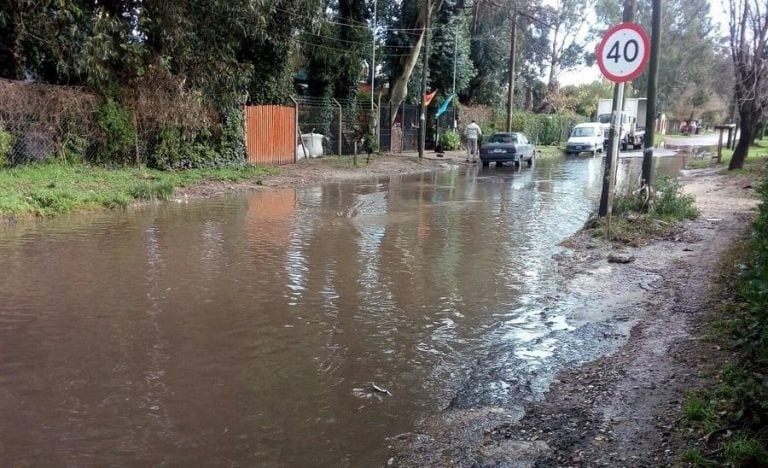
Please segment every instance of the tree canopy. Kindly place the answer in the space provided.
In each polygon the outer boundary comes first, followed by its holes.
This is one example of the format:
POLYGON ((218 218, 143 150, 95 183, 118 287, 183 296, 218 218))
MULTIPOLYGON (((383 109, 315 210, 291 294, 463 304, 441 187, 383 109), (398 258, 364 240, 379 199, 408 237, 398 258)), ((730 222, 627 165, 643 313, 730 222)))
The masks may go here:
MULTIPOLYGON (((377 92, 387 82, 392 97, 419 102, 422 50, 427 11, 431 17, 428 88, 446 94, 457 92, 464 104, 505 105, 513 23, 518 31, 515 52, 515 107, 541 111, 570 110, 587 113, 589 105, 575 103, 571 89, 569 99, 558 83, 561 73, 594 58, 591 52, 601 31, 618 21, 622 5, 616 0, 382 0, 180 0, 171 2, 154 0, 7 0, 0 5, 0 77, 89 87, 105 95, 118 97, 131 89, 160 89, 201 95, 212 108, 223 110, 246 99, 256 103, 286 102, 295 91, 293 77, 300 70, 306 75, 309 95, 322 99, 355 100, 360 82, 379 72, 377 92), (370 68, 370 56, 375 42, 377 67, 370 68), (589 35, 587 24, 593 15, 597 20, 589 35), (369 77, 361 71, 367 63, 369 77)), ((662 47, 659 83, 660 109, 676 116, 718 119, 731 98, 732 86, 722 81, 731 74, 732 61, 726 46, 718 41, 708 10, 708 0, 668 0, 664 2, 662 41, 675 47, 662 47)), ((649 25, 651 0, 638 0, 637 21, 649 25)), ((645 93, 646 77, 641 77, 633 84, 639 94, 645 93)))

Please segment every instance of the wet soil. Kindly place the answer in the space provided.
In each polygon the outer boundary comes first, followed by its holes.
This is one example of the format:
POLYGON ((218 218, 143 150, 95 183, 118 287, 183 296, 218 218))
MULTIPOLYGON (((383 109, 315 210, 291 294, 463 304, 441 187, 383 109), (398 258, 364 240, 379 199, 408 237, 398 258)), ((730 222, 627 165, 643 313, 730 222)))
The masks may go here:
MULTIPOLYGON (((613 245, 593 239, 583 231, 565 243, 570 249, 558 259, 564 283, 563 291, 577 289, 594 298, 586 307, 608 312, 610 321, 630 323, 629 332, 604 335, 603 341, 620 341, 613 351, 556 375, 545 393, 519 388, 510 388, 508 401, 497 406, 449 407, 440 415, 422 422, 418 431, 392 438, 393 456, 387 463, 399 466, 667 466, 678 464, 681 450, 692 437, 679 420, 685 392, 712 385, 713 370, 726 359, 715 343, 706 340, 705 320, 717 298, 713 282, 719 259, 735 239, 746 234, 757 202, 752 181, 745 177, 722 175, 712 169, 685 172, 682 177, 685 191, 694 195, 702 216, 668 236, 637 248, 613 245), (610 254, 635 257, 631 263, 608 263, 610 254)), ((600 347, 600 343, 585 340, 584 347, 600 347)))
POLYGON ((331 182, 346 182, 392 176, 428 172, 445 168, 453 164, 465 164, 460 158, 464 152, 452 152, 438 159, 433 152, 428 152, 423 159, 410 155, 385 155, 373 156, 368 164, 365 155, 359 156, 360 167, 354 167, 351 162, 351 157, 346 157, 342 160, 338 158, 324 158, 309 160, 302 160, 295 164, 281 166, 276 174, 268 175, 258 179, 233 182, 206 182, 190 187, 176 190, 174 198, 205 198, 222 195, 228 193, 258 190, 265 187, 282 188, 313 186, 331 182))

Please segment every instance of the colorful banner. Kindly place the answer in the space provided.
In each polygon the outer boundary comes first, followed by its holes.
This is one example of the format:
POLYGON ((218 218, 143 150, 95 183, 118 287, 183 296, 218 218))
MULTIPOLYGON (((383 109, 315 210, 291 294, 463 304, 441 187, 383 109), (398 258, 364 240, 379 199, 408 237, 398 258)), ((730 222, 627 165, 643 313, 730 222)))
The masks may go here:
POLYGON ((455 95, 456 94, 450 94, 444 102, 438 109, 436 113, 436 117, 440 117, 442 114, 446 112, 455 95))
POLYGON ((424 96, 424 100, 425 106, 429 106, 429 105, 434 97, 438 91, 436 90, 431 93, 429 93, 424 96))

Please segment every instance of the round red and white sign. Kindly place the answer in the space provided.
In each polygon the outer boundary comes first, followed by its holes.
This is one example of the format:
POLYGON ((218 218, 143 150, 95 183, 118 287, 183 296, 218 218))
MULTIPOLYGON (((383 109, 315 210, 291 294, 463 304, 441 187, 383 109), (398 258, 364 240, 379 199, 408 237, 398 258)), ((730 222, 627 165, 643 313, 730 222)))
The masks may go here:
POLYGON ((642 73, 646 66, 650 57, 650 41, 645 31, 640 25, 633 23, 620 23, 606 32, 597 49, 597 60, 600 70, 607 79, 616 83, 631 81, 642 73))

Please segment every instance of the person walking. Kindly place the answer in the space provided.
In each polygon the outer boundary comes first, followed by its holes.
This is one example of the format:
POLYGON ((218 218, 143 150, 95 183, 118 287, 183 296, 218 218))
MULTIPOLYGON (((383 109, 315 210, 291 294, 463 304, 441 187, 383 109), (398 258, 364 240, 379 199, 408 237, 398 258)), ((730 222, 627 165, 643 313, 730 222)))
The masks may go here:
POLYGON ((467 142, 467 150, 468 152, 466 162, 476 163, 476 158, 479 150, 478 147, 478 140, 482 133, 480 126, 473 119, 470 124, 466 127, 465 131, 465 135, 467 142))

